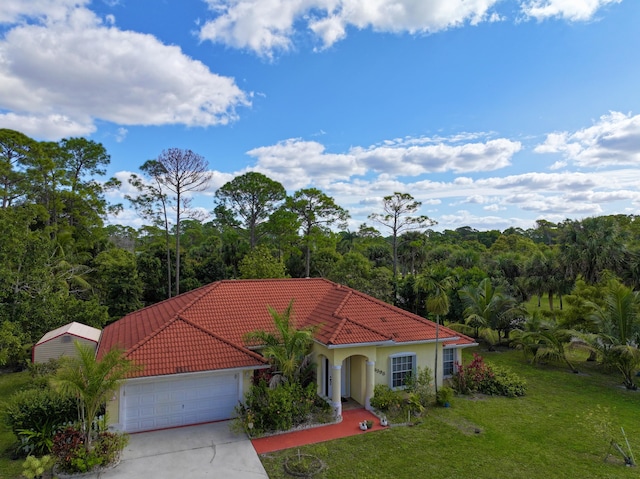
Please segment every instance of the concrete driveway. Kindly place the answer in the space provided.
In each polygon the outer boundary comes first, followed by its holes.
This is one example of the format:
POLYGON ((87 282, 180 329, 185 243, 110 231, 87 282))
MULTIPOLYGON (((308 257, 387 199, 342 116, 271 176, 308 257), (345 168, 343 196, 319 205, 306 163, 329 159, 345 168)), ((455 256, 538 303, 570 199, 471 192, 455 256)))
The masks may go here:
POLYGON ((230 432, 230 421, 215 423, 142 433, 132 434, 128 445, 123 452, 122 461, 117 467, 100 473, 84 476, 93 479, 132 479, 136 478, 163 479, 187 478, 191 479, 212 478, 237 479, 269 479, 247 435, 230 432))

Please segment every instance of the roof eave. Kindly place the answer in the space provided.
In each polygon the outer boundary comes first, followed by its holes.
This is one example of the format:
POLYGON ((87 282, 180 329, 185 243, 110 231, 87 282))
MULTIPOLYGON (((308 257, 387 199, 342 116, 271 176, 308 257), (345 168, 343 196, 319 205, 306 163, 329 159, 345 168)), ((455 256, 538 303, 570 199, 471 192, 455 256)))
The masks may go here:
POLYGON ((373 347, 384 346, 391 346, 397 343, 391 340, 385 340, 387 341, 382 341, 359 343, 335 344, 326 344, 318 342, 329 349, 339 349, 361 347, 368 347, 375 346, 373 347))
POLYGON ((472 343, 462 344, 458 344, 444 345, 443 348, 452 349, 450 348, 455 348, 460 349, 472 347, 479 346, 479 343, 474 342, 472 343))

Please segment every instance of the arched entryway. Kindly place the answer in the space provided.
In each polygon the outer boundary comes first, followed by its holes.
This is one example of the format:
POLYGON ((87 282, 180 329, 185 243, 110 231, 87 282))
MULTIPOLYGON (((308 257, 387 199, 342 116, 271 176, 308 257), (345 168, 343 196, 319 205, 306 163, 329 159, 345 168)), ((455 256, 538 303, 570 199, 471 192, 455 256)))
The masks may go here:
POLYGON ((329 357, 322 354, 318 356, 319 363, 318 386, 319 394, 329 400, 334 408, 336 415, 341 415, 343 401, 352 401, 369 409, 369 403, 373 393, 373 380, 374 362, 369 360, 366 356, 358 354, 351 355, 345 358, 338 364, 334 364, 329 357))

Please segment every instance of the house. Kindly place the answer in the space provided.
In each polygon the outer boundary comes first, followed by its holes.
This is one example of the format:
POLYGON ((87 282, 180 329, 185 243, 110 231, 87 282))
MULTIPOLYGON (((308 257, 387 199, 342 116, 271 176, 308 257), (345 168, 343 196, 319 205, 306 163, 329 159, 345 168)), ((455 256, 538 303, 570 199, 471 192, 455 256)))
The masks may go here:
POLYGON ((282 313, 292 299, 294 320, 298 327, 315 326, 316 330, 313 351, 317 368, 318 394, 330 401, 337 415, 341 414, 342 398, 349 397, 369 408, 375 384, 386 384, 395 388, 403 386, 406 377, 418 367, 427 366, 433 370, 436 347, 439 353, 437 380, 440 384, 445 376, 452 373, 454 363, 460 360, 460 348, 476 345, 472 339, 445 327, 438 327, 438 342, 435 323, 344 286, 319 278, 300 279, 240 280, 219 281, 129 314, 104 329, 98 349, 98 358, 113 347, 123 348, 125 355, 143 367, 123 383, 108 405, 110 419, 114 427, 130 432, 178 426, 231 418, 235 407, 249 388, 254 371, 268 367, 264 358, 244 341, 245 333, 257 330, 274 330, 268 306, 282 313))
POLYGON ((73 357, 77 357, 77 351, 74 344, 77 341, 84 345, 90 346, 94 350, 96 349, 101 335, 101 330, 76 322, 72 322, 45 334, 34 346, 32 350, 32 363, 44 363, 52 359, 56 359, 64 356, 73 357))

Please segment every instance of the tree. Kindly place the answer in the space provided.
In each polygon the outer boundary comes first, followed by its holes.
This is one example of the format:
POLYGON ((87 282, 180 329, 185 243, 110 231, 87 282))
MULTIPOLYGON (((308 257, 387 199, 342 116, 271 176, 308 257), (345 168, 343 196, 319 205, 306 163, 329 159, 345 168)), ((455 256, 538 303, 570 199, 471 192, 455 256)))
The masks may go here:
POLYGON ((309 376, 312 366, 311 348, 313 343, 314 327, 300 329, 296 328, 293 316, 293 299, 281 314, 269 306, 268 310, 274 322, 275 331, 257 331, 249 333, 245 336, 245 341, 259 346, 263 356, 271 362, 274 373, 271 383, 273 388, 280 382, 287 383, 300 382, 303 387, 307 385, 311 378, 309 376))
POLYGON ((58 372, 56 378, 57 385, 64 391, 76 397, 78 401, 78 409, 81 422, 82 431, 87 449, 91 448, 91 425, 95 418, 100 407, 117 388, 119 384, 131 372, 135 369, 134 364, 128 359, 123 356, 122 352, 114 349, 105 354, 97 360, 94 350, 90 347, 76 342, 75 346, 79 357, 69 359, 58 372))
POLYGON ((567 328, 565 324, 561 322, 553 320, 540 320, 537 314, 525 322, 523 330, 514 330, 511 336, 511 344, 521 348, 526 352, 531 352, 533 356, 533 362, 540 362, 546 360, 559 360, 565 363, 573 373, 578 373, 578 371, 571 362, 567 353, 567 347, 578 333, 571 329, 567 328))
MULTIPOLYGON (((454 279, 450 276, 443 277, 436 269, 430 269, 425 271, 417 277, 414 286, 417 291, 421 290, 426 292, 427 297, 426 302, 426 310, 436 316, 436 322, 435 355, 434 370, 437 376, 438 366, 438 353, 439 331, 440 317, 445 315, 449 312, 450 304, 448 293, 454 284, 454 279)), ((436 380, 435 385, 435 392, 438 392, 436 380)))
POLYGON ((420 207, 422 203, 415 200, 410 194, 395 192, 394 194, 383 198, 383 213, 372 213, 368 218, 390 229, 392 233, 393 277, 395 282, 397 278, 398 248, 398 237, 403 231, 421 229, 434 225, 436 222, 424 215, 418 216, 408 216, 416 212, 420 207))
POLYGON ((156 160, 159 171, 158 181, 166 188, 173 193, 174 197, 176 240, 175 282, 176 294, 180 294, 180 244, 181 222, 182 216, 188 212, 190 205, 189 193, 206 189, 212 175, 208 170, 208 162, 200 155, 188 149, 184 150, 176 148, 171 148, 163 151, 156 160))
POLYGON ((103 304, 107 305, 110 317, 114 320, 143 307, 141 300, 143 289, 143 284, 138 274, 135 255, 128 251, 116 247, 99 253, 94 260, 94 274, 96 286, 103 304))
POLYGON ((333 266, 327 275, 328 279, 345 285, 386 302, 392 300, 393 294, 391 286, 391 273, 389 269, 385 267, 374 267, 371 261, 358 252, 350 252, 343 255, 333 266))
POLYGON ((332 198, 328 196, 318 189, 314 188, 297 190, 292 197, 287 198, 285 206, 288 210, 296 214, 303 233, 305 248, 305 256, 306 260, 305 271, 307 278, 310 274, 310 267, 311 243, 314 230, 321 230, 336 223, 343 230, 346 226, 346 221, 349 217, 348 212, 336 204, 332 198))
POLYGON ((619 370, 623 377, 623 383, 627 389, 638 389, 632 377, 640 364, 640 353, 638 346, 640 339, 640 296, 638 292, 633 291, 614 278, 607 280, 605 291, 604 305, 592 303, 593 312, 588 316, 596 326, 598 333, 585 336, 588 346, 597 352, 603 363, 619 370))
POLYGON ((589 283, 593 284, 599 281, 606 270, 618 275, 623 272, 626 264, 632 256, 625 243, 625 232, 614 217, 605 217, 587 218, 581 221, 565 221, 561 228, 561 258, 568 276, 575 279, 579 274, 589 283))
POLYGON ((265 246, 258 246, 247 254, 239 263, 240 278, 245 279, 286 278, 285 267, 281 260, 276 259, 271 253, 269 249, 265 246))
POLYGON ((0 322, 0 367, 4 367, 8 364, 16 364, 23 353, 23 344, 24 338, 16 324, 5 320, 5 321, 0 322))
POLYGON ((24 177, 24 173, 23 169, 37 143, 33 140, 20 132, 8 129, 0 129, 0 195, 2 208, 6 208, 12 205, 14 201, 22 196, 25 192, 24 177))
POLYGON ((286 197, 286 190, 281 184, 258 172, 249 172, 235 178, 216 191, 215 196, 219 203, 241 218, 244 228, 248 231, 250 248, 254 249, 263 233, 259 231, 259 227, 264 223, 286 197))
POLYGON ((484 278, 476 288, 468 284, 460 290, 459 294, 465 307, 464 313, 465 319, 465 323, 474 328, 476 338, 481 327, 488 327, 500 331, 508 332, 512 318, 525 313, 514 298, 507 294, 503 287, 494 287, 490 278, 484 278))
POLYGON ((139 193, 136 197, 125 195, 125 198, 130 201, 133 206, 143 219, 152 221, 153 225, 162 227, 164 232, 165 242, 165 250, 167 269, 167 289, 166 297, 171 298, 172 294, 170 232, 168 209, 171 205, 171 200, 168 196, 168 192, 161 180, 165 170, 161 164, 155 160, 147 160, 139 169, 148 176, 148 180, 132 174, 128 181, 139 193))

